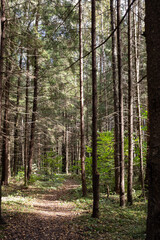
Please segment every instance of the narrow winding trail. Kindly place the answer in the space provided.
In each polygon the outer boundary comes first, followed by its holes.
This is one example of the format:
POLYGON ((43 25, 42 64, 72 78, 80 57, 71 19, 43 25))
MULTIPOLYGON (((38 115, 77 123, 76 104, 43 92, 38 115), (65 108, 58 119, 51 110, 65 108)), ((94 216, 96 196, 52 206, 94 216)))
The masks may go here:
MULTIPOLYGON (((55 190, 48 190, 43 194, 38 193, 32 202, 32 208, 27 211, 27 207, 23 212, 19 211, 10 211, 6 217, 7 225, 5 226, 5 230, 3 230, 3 235, 2 240, 64 240, 81 240, 85 239, 83 236, 83 232, 74 224, 73 220, 81 215, 84 212, 75 210, 75 206, 74 203, 66 202, 65 199, 71 190, 77 188, 78 184, 71 179, 67 179, 64 183, 59 189, 55 190)), ((28 194, 32 194, 30 193, 35 189, 27 189, 23 191, 28 191, 28 194)))

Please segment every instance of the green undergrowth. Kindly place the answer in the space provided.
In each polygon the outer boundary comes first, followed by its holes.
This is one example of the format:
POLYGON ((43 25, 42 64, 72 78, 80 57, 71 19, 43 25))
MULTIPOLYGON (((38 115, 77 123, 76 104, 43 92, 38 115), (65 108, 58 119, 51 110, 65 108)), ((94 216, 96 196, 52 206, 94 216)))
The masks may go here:
POLYGON ((38 198, 42 198, 43 194, 44 194, 48 191, 53 190, 55 190, 62 185, 65 179, 63 175, 61 174, 56 174, 51 177, 53 178, 49 178, 42 174, 32 175, 30 181, 27 186, 24 186, 24 175, 20 173, 14 178, 10 179, 10 184, 7 186, 3 186, 2 189, 2 208, 4 213, 10 212, 15 211, 13 212, 18 212, 31 211, 33 207, 33 200, 38 198))
MULTIPOLYGON (((128 206, 124 208, 119 207, 119 205, 117 199, 113 198, 108 199, 108 200, 103 197, 101 197, 100 202, 100 215, 99 219, 97 219, 91 218, 91 207, 92 203, 89 203, 89 199, 87 202, 88 207, 90 207, 90 211, 85 214, 79 219, 81 224, 82 221, 88 231, 86 231, 86 236, 89 234, 92 240, 93 235, 93 231, 96 236, 97 237, 94 236, 95 239, 105 239, 105 236, 111 237, 109 239, 123 240, 140 239, 145 239, 145 233, 146 211, 146 207, 144 203, 142 202, 135 202, 133 206, 128 206)), ((82 207, 83 201, 82 202, 78 202, 78 207, 82 207)), ((86 204, 85 207, 86 209, 86 204)))
MULTIPOLYGON (((92 194, 90 190, 87 197, 82 197, 81 187, 79 186, 76 188, 70 190, 63 195, 62 195, 60 200, 63 202, 69 202, 74 203, 74 211, 78 213, 73 220, 71 224, 78 229, 79 234, 83 236, 86 240, 90 240, 94 239, 99 240, 103 239, 106 240, 135 240, 133 239, 141 240, 145 239, 146 211, 146 203, 143 199, 138 197, 141 193, 135 192, 134 197, 134 204, 131 206, 127 206, 123 208, 119 207, 119 197, 113 193, 108 199, 106 194, 100 194, 100 215, 99 219, 91 218, 92 210, 92 194)), ((10 213, 14 212, 19 212, 32 211, 33 206, 32 205, 34 199, 41 198, 46 192, 51 190, 55 190, 62 185, 64 181, 68 179, 75 182, 79 183, 79 177, 62 175, 58 174, 60 175, 55 175, 50 179, 43 175, 39 175, 32 177, 29 186, 25 187, 20 183, 21 179, 19 182, 12 179, 11 183, 8 187, 3 187, 2 207, 4 215, 12 214, 10 213)))
POLYGON ((63 183, 65 179, 63 174, 53 174, 52 177, 47 177, 49 176, 38 174, 34 174, 36 175, 32 175, 30 180, 29 185, 31 185, 45 190, 48 189, 57 189, 57 187, 61 186, 63 183))
POLYGON ((139 197, 141 192, 135 192, 134 197, 134 202, 132 206, 127 205, 123 208, 119 206, 119 196, 115 195, 111 195, 108 199, 106 194, 100 194, 100 199, 99 203, 100 209, 100 215, 99 219, 91 218, 92 212, 92 194, 90 193, 84 198, 81 193, 81 188, 79 187, 75 190, 71 190, 66 197, 61 199, 70 202, 74 202, 76 207, 75 206, 75 210, 83 210, 83 214, 78 218, 74 219, 73 224, 77 224, 79 230, 82 232, 86 239, 93 240, 91 239, 120 240, 135 240, 133 239, 141 240, 145 239, 146 214, 147 210, 147 204, 144 199, 139 197))

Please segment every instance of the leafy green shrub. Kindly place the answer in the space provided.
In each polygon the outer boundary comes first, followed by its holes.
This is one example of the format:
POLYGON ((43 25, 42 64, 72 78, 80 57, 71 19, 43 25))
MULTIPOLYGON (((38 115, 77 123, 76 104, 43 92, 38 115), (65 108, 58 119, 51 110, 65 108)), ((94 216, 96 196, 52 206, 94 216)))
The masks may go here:
MULTIPOLYGON (((113 190, 114 186, 114 136, 113 131, 109 131, 100 133, 99 134, 97 141, 97 145, 98 163, 97 161, 98 166, 98 170, 100 174, 100 185, 103 191, 106 191, 106 188, 108 184, 111 190, 113 190)), ((92 158, 91 154, 92 152, 92 148, 88 146, 87 147, 87 152, 88 152, 90 156, 88 157, 86 157, 86 172, 87 180, 88 184, 90 184, 92 179, 92 158)))
POLYGON ((16 176, 16 181, 19 181, 24 179, 24 170, 20 170, 16 176))

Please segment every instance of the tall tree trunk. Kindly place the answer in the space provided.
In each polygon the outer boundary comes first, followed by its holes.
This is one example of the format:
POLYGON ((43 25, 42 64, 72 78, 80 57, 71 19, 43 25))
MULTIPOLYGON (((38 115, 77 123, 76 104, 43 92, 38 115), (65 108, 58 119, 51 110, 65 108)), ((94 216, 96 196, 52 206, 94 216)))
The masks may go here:
POLYGON ((25 99, 26 97, 25 108, 25 127, 24 140, 25 138, 24 147, 24 152, 25 168, 24 181, 26 186, 27 184, 27 171, 28 155, 28 125, 29 109, 29 97, 28 93, 29 85, 29 52, 27 49, 27 63, 26 68, 27 72, 26 83, 26 95, 25 99))
POLYGON ((37 166, 40 171, 41 167, 41 137, 39 132, 38 139, 38 155, 37 162, 37 166))
POLYGON ((10 81, 10 77, 8 73, 8 72, 10 69, 10 62, 9 64, 7 60, 6 64, 6 68, 5 91, 5 100, 4 109, 5 107, 4 114, 3 131, 3 135, 2 152, 2 184, 7 185, 8 185, 9 177, 9 154, 8 150, 9 146, 9 99, 10 81))
MULTIPOLYGON (((17 96, 16 111, 15 119, 14 128, 14 157, 13 172, 14 176, 15 176, 18 170, 17 166, 18 156, 18 148, 19 144, 18 137, 18 127, 19 111, 19 106, 20 90, 20 86, 21 78, 19 75, 18 79, 17 88, 17 96)), ((19 65, 20 71, 22 68, 22 47, 21 49, 19 65)))
POLYGON ((99 91, 98 106, 99 106, 98 111, 98 116, 97 127, 99 132, 102 132, 102 111, 101 107, 102 103, 102 85, 103 85, 102 81, 103 77, 102 74, 103 76, 102 69, 103 68, 102 65, 103 65, 102 60, 102 52, 100 49, 100 57, 99 55, 100 59, 100 66, 99 81, 99 91))
POLYGON ((99 174, 97 168, 97 88, 96 69, 96 49, 95 51, 96 43, 96 1, 94 0, 91 1, 92 11, 92 56, 92 115, 93 113, 92 118, 92 165, 93 185, 93 210, 92 217, 97 218, 99 217, 99 174))
POLYGON ((70 173, 68 172, 69 166, 69 148, 68 150, 69 146, 69 138, 68 134, 69 136, 68 130, 68 126, 66 126, 66 136, 65 134, 66 138, 65 144, 66 143, 65 145, 66 149, 66 167, 65 165, 66 171, 65 169, 66 174, 70 173))
MULTIPOLYGON (((31 132, 29 148, 28 168, 27 174, 27 178, 29 181, 31 174, 32 170, 33 154, 34 147, 35 135, 36 118, 37 116, 37 107, 38 89, 38 51, 36 46, 36 49, 34 51, 34 91, 33 106, 32 117, 31 128, 31 132)), ((39 12, 38 10, 36 17, 36 22, 35 24, 36 30, 38 33, 38 24, 39 12)))
POLYGON ((85 173, 85 143, 84 126, 84 96, 83 79, 83 45, 82 38, 83 40, 82 31, 82 1, 80 0, 79 3, 79 42, 80 60, 80 112, 81 130, 81 172, 82 188, 82 192, 83 196, 86 196, 87 192, 86 182, 85 173))
MULTIPOLYGON (((128 203, 132 204, 133 201, 132 196, 133 177, 133 88, 132 69, 132 38, 131 19, 131 10, 129 10, 128 15, 128 180, 127 197, 128 203)), ((128 7, 130 6, 131 2, 131 0, 128 0, 128 7)))
POLYGON ((148 106, 149 128, 149 133, 150 135, 148 149, 149 147, 149 153, 147 161, 148 181, 149 185, 148 204, 147 231, 147 235, 146 240, 160 240, 160 1, 154 0, 146 0, 146 32, 147 54, 147 69, 148 91, 148 106))
POLYGON ((119 24, 120 23, 121 15, 121 8, 120 10, 121 4, 121 0, 117 0, 117 27, 118 25, 117 32, 117 44, 118 62, 118 74, 119 92, 119 147, 120 165, 120 206, 124 206, 125 204, 125 190, 124 173, 124 129, 123 110, 123 91, 122 72, 122 62, 121 43, 121 28, 119 24))
MULTIPOLYGON (((77 139, 78 139, 77 143, 76 143, 76 174, 79 175, 79 160, 80 160, 80 151, 79 151, 80 149, 79 149, 79 145, 81 144, 79 143, 79 136, 78 137, 77 139)), ((79 135, 79 134, 78 134, 79 135)))
MULTIPOLYGON (((2 142, 2 125, 1 127, 2 121, 2 87, 3 75, 4 61, 4 57, 5 41, 5 0, 1 0, 1 20, 0 39, 0 137, 2 142)), ((0 222, 1 224, 5 222, 4 221, 2 217, 1 206, 1 199, 2 195, 1 186, 1 177, 0 180, 0 222)))
POLYGON ((35 127, 37 111, 37 101, 38 93, 37 95, 38 89, 38 63, 37 50, 34 51, 35 58, 34 56, 35 60, 34 58, 35 63, 34 68, 34 93, 33 108, 32 117, 31 128, 31 132, 29 148, 29 152, 28 165, 27 178, 29 181, 31 174, 32 170, 33 154, 34 145, 35 133, 35 127))
MULTIPOLYGON (((102 107, 101 107, 103 103, 103 96, 105 96, 105 103, 106 101, 107 95, 105 91, 105 93, 103 93, 104 81, 104 62, 105 64, 104 57, 104 45, 102 45, 102 48, 100 50, 100 56, 99 54, 100 60, 100 65, 99 82, 99 89, 98 106, 99 106, 98 111, 98 116, 97 127, 99 132, 102 132, 103 127, 103 123, 102 116, 104 116, 103 110, 102 112, 102 107)), ((100 31, 99 33, 100 37, 99 38, 99 42, 104 41, 103 34, 103 4, 101 1, 101 13, 100 11, 101 17, 101 26, 99 30, 100 31)), ((107 119, 105 119, 105 125, 107 125, 107 119)), ((106 117, 108 115, 106 114, 105 114, 106 117)), ((106 87, 105 90, 106 91, 106 87)))
POLYGON ((139 0, 138 9, 138 17, 139 15, 138 24, 138 32, 136 29, 136 18, 134 15, 134 31, 135 49, 135 75, 137 86, 136 84, 137 102, 138 122, 138 129, 139 147, 140 167, 140 177, 142 189, 142 195, 145 197, 144 177, 143 160, 143 147, 142 138, 141 121, 141 109, 140 92, 139 83, 138 83, 140 79, 140 57, 139 53, 140 41, 140 6, 140 0, 139 0))
MULTIPOLYGON (((116 193, 119 193, 120 191, 120 173, 119 156, 119 144, 118 140, 119 132, 119 128, 118 109, 118 99, 117 82, 116 63, 116 37, 115 32, 112 36, 112 68, 113 82, 114 100, 114 152, 115 170, 115 189, 116 193)), ((111 21, 111 33, 115 27, 115 17, 113 4, 114 0, 110 0, 111 21)))
POLYGON ((25 163, 24 152, 24 120, 22 116, 21 123, 21 132, 20 136, 21 142, 21 156, 20 154, 22 161, 23 167, 25 167, 25 163))
MULTIPOLYGON (((86 116, 86 126, 85 124, 86 128, 86 145, 89 145, 89 101, 88 97, 89 93, 89 86, 88 77, 86 80, 86 98, 85 96, 86 100, 86 109, 87 107, 86 116)), ((89 153, 86 153, 86 157, 87 155, 89 153)))
POLYGON ((66 173, 66 151, 65 142, 63 142, 62 145, 62 173, 66 173))

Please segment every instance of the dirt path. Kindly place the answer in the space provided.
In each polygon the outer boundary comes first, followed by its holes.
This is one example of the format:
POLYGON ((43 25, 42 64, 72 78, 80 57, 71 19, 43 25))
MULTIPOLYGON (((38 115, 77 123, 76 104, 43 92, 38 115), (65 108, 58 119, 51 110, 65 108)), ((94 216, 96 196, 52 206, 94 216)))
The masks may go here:
MULTIPOLYGON (((25 210, 21 212, 10 211, 6 216, 7 225, 5 226, 5 230, 3 230, 2 240, 53 240, 81 240, 85 239, 82 235, 83 233, 74 225, 73 220, 81 215, 83 213, 80 211, 76 211, 74 203, 64 202, 61 198, 65 199, 65 198, 71 189, 75 189, 78 185, 74 181, 70 180, 66 180, 64 184, 60 189, 47 191, 45 194, 37 194, 37 197, 33 199, 32 203, 32 207, 29 211, 25 210)), ((27 190, 29 194, 34 189, 27 190)))

